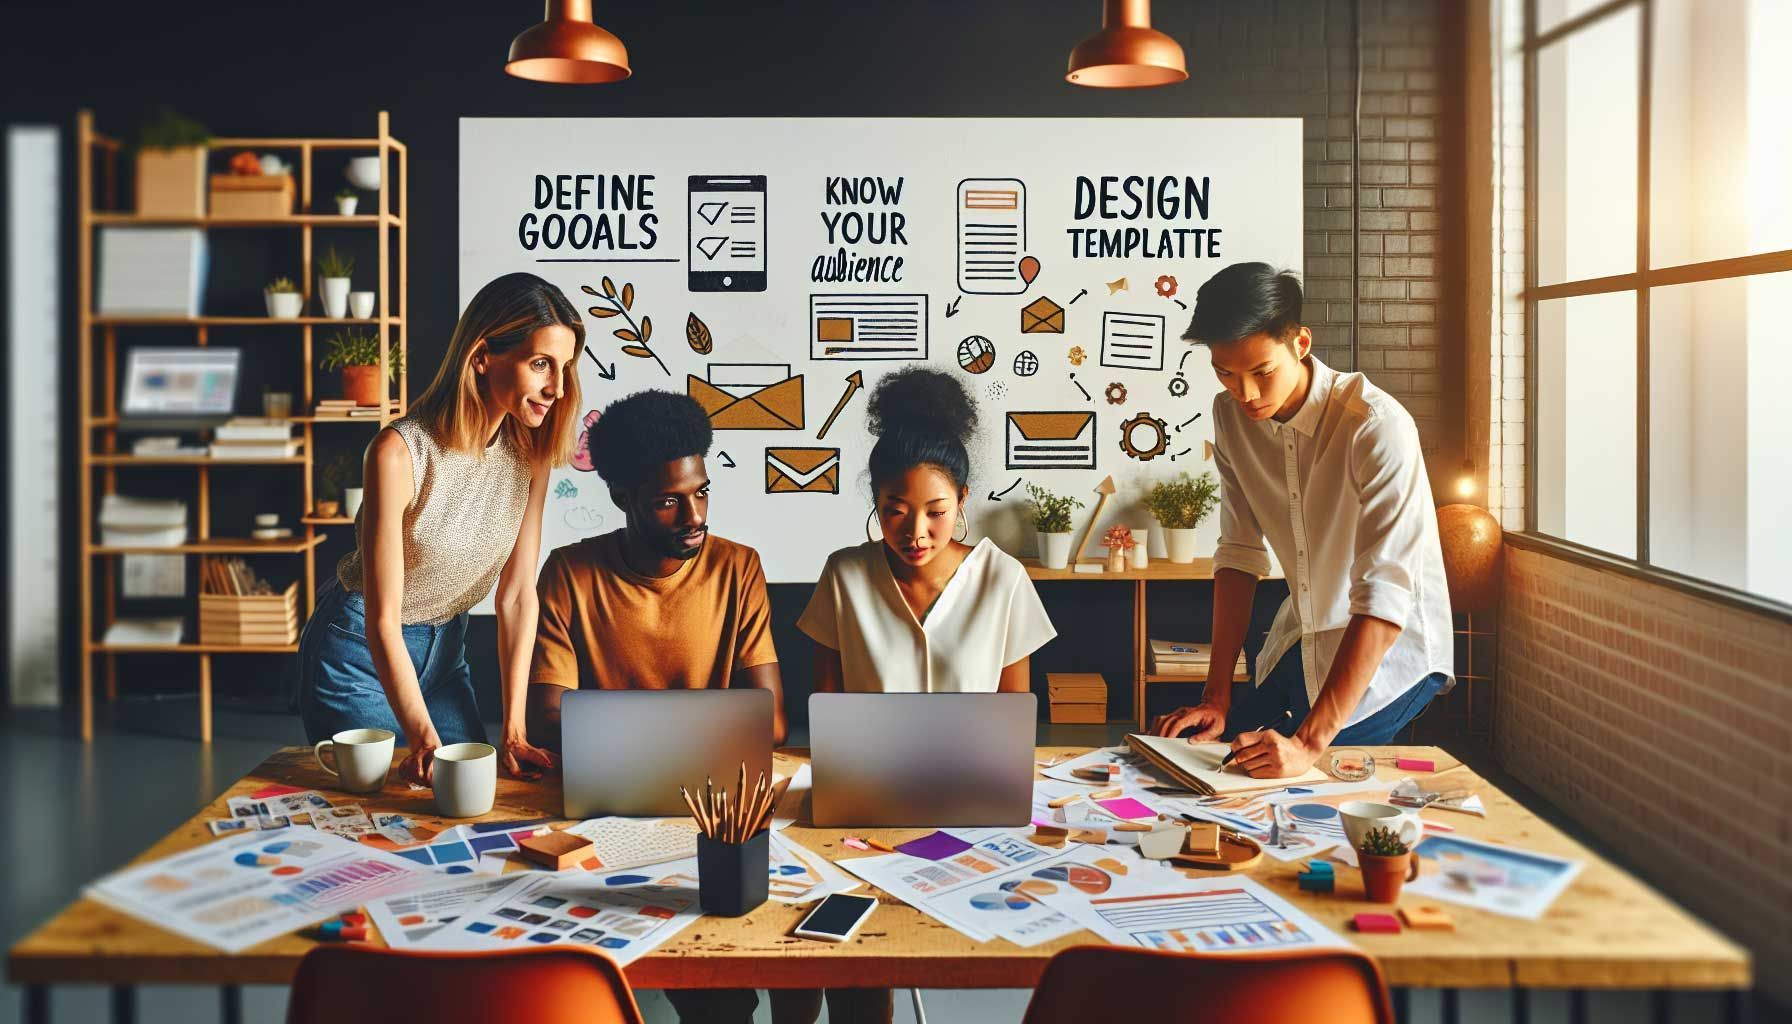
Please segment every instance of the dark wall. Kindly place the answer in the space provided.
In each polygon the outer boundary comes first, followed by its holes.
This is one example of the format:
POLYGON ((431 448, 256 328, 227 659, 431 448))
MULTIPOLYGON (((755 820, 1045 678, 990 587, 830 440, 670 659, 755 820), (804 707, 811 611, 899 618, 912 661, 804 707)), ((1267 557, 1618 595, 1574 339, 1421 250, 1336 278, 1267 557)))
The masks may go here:
MULTIPOLYGON (((227 135, 368 135, 378 110, 391 111, 393 133, 410 146, 410 335, 413 394, 433 371, 457 314, 457 194, 479 183, 458 181, 457 119, 464 116, 1301 116, 1306 126, 1308 320, 1318 326, 1320 356, 1338 367, 1360 366, 1406 403, 1418 419, 1434 481, 1461 461, 1460 381, 1449 374, 1459 334, 1459 204, 1451 190, 1462 92, 1449 78, 1456 38, 1448 6, 1413 0, 1221 0, 1158 3, 1154 23, 1184 43, 1192 80, 1173 88, 1133 91, 1086 90, 1063 83, 1067 52, 1100 24, 1098 3, 1023 0, 884 3, 603 2, 596 19, 626 41, 637 74, 618 86, 554 87, 514 80, 501 72, 507 41, 540 15, 539 3, 489 0, 478 4, 11 4, 1 66, 9 120, 71 124, 77 108, 93 108, 103 131, 127 137, 150 106, 166 103, 227 135), (1367 106, 1356 117, 1359 65, 1367 106)), ((1115 714, 1127 713, 1126 665, 1130 594, 1123 584, 1047 585, 1043 596, 1063 635, 1035 660, 1035 671, 1099 670, 1109 678, 1115 714)), ((807 586, 773 587, 778 643, 793 692, 807 693, 809 646, 790 626, 807 599, 807 586)), ((1207 636, 1206 588, 1160 586, 1153 633, 1190 639, 1207 636)), ((216 302, 247 303, 278 257, 250 246, 220 264, 216 302)), ((120 671, 125 691, 190 688, 185 659, 161 658, 120 671)), ((287 665, 257 668, 231 683, 224 665, 218 692, 276 706, 287 665)), ((472 658, 487 708, 496 709, 492 621, 478 619, 472 658)), ((73 236, 70 231, 66 322, 72 323, 73 236)), ((68 622, 76 622, 72 579, 63 589, 68 622)), ((66 380, 74 380, 72 339, 64 354, 66 380)), ((76 431, 70 421, 65 446, 72 467, 76 431)), ((63 480, 67 507, 73 507, 73 477, 63 480)))

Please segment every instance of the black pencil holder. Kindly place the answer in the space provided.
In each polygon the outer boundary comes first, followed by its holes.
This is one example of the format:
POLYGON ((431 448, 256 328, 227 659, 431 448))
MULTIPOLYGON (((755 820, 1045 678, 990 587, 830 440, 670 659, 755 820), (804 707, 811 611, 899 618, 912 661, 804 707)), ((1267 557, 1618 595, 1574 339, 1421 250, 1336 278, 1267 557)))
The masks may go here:
POLYGON ((750 912, 767 901, 769 872, 769 828, 759 832, 743 843, 729 843, 699 835, 697 842, 700 907, 706 914, 723 917, 740 917, 750 912))

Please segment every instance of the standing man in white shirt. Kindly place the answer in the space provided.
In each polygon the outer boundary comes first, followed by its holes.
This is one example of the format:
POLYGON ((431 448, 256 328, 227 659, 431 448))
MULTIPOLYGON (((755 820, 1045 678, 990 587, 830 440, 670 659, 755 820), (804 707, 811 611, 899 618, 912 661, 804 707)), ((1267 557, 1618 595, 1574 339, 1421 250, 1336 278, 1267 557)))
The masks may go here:
POLYGON ((1453 686, 1453 634, 1433 500, 1414 422, 1405 409, 1360 373, 1337 373, 1312 355, 1312 332, 1301 324, 1302 289, 1294 274, 1262 263, 1240 263, 1222 270, 1201 286, 1185 341, 1206 346, 1225 393, 1214 398, 1214 457, 1221 479, 1220 541, 1216 552, 1212 666, 1201 703, 1158 717, 1152 731, 1198 742, 1233 735, 1234 765, 1256 778, 1288 777, 1308 769, 1327 746, 1387 744, 1433 697, 1453 686), (1291 592, 1279 610, 1258 658, 1256 688, 1233 704, 1230 678, 1245 638, 1258 579, 1270 572, 1268 548, 1274 548, 1291 592))

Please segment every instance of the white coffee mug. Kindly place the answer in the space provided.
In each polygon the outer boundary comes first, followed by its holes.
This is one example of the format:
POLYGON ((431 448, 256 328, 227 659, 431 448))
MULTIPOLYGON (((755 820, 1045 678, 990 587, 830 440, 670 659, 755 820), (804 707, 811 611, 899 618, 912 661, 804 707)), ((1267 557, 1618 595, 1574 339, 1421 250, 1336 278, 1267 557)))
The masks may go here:
POLYGON ((435 801, 438 813, 446 817, 475 817, 489 812, 494 805, 497 769, 496 749, 489 744, 470 742, 443 746, 435 751, 432 773, 435 801))
POLYGON ((353 316, 358 319, 369 319, 373 315, 375 303, 375 291, 352 291, 349 295, 350 309, 353 316))
POLYGON ((1424 837, 1424 826, 1416 811, 1381 802, 1356 800, 1344 802, 1339 809, 1343 828, 1352 849, 1359 851, 1367 834, 1376 827, 1388 827, 1411 849, 1424 837))
POLYGON ((340 788, 352 792, 374 792, 382 788, 391 765, 395 742, 395 733, 383 729, 372 728, 348 730, 336 733, 332 738, 318 743, 314 748, 314 757, 320 767, 340 780, 340 788), (322 755, 326 747, 330 748, 335 767, 325 763, 322 755))

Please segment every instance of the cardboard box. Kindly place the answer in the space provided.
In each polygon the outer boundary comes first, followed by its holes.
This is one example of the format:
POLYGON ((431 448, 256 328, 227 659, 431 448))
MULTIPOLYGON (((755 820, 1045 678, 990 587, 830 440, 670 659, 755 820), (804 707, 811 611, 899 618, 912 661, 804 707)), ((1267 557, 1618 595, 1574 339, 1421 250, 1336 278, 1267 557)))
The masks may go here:
POLYGON ((170 217, 199 217, 205 214, 205 176, 208 149, 198 145, 171 149, 148 149, 139 151, 136 161, 136 210, 139 215, 170 217))
POLYGON ((298 641, 297 585, 295 581, 278 595, 255 595, 199 594, 199 643, 204 644, 239 645, 289 645, 298 641))
POLYGON ((1070 704, 1053 702, 1049 709, 1051 724, 1104 724, 1107 720, 1107 707, 1105 703, 1097 704, 1070 704))
POLYGON ((210 206, 212 217, 219 218, 253 219, 287 217, 293 213, 295 189, 291 175, 251 175, 215 174, 210 176, 210 206))

